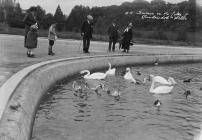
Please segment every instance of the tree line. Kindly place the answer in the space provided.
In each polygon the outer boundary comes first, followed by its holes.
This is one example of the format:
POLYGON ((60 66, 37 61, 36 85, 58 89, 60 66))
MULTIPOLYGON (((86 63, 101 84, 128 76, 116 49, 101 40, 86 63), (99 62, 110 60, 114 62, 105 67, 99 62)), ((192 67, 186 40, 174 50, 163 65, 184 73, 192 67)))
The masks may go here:
MULTIPOLYGON (((192 31, 198 31, 202 29, 202 7, 196 4, 195 0, 184 1, 176 4, 166 2, 163 0, 153 0, 149 2, 145 0, 135 0, 132 2, 125 2, 118 6, 112 5, 113 6, 95 7, 90 8, 87 6, 77 5, 73 8, 68 16, 63 13, 59 4, 54 14, 48 13, 41 7, 37 5, 37 21, 38 19, 40 29, 47 29, 50 25, 52 20, 54 20, 58 23, 57 27, 58 31, 65 31, 80 32, 80 28, 82 23, 86 18, 87 15, 90 14, 94 17, 94 33, 99 34, 107 34, 107 28, 112 22, 116 22, 120 30, 122 30, 126 27, 129 22, 132 22, 137 29, 142 30, 151 30, 166 31, 164 30, 171 31, 181 30, 192 31), (186 20, 157 19, 151 18, 143 19, 141 14, 136 14, 141 12, 143 13, 162 14, 166 13, 172 15, 172 13, 179 13, 186 16, 186 20)), ((20 6, 19 2, 14 8, 11 6, 4 7, 0 6, 0 22, 4 22, 11 27, 23 28, 24 26, 22 21, 25 13, 20 6), (5 20, 5 11, 7 11, 7 15, 5 20)))

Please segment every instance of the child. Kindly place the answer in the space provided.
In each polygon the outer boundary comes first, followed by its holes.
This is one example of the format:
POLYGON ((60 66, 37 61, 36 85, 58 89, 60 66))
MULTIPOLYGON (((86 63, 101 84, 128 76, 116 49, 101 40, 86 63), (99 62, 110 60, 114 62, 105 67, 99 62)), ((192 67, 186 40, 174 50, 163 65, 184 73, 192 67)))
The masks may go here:
POLYGON ((49 41, 49 44, 48 55, 55 55, 55 53, 53 53, 52 48, 56 39, 57 39, 57 36, 55 31, 56 25, 56 23, 54 23, 50 26, 49 31, 48 37, 49 41))

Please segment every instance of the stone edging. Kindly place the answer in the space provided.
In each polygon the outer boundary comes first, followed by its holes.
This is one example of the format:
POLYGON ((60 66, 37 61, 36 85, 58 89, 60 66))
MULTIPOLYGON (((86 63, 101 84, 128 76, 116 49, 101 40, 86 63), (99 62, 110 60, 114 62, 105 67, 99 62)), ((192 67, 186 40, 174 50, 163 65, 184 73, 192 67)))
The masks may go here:
MULTIPOLYGON (((31 135, 33 122, 34 122, 34 116, 41 98, 48 89, 52 85, 57 81, 61 79, 75 74, 81 70, 86 69, 91 70, 95 68, 108 68, 107 62, 111 62, 113 66, 131 65, 138 64, 153 64, 157 58, 157 56, 149 55, 145 56, 129 55, 97 55, 99 56, 94 56, 78 57, 61 59, 48 61, 39 63, 25 68, 14 75, 1 87, 0 92, 0 119, 1 117, 0 126, 0 140, 29 140, 31 135)), ((159 55, 158 58, 159 63, 172 63, 195 62, 202 62, 202 56, 198 55, 159 55)))

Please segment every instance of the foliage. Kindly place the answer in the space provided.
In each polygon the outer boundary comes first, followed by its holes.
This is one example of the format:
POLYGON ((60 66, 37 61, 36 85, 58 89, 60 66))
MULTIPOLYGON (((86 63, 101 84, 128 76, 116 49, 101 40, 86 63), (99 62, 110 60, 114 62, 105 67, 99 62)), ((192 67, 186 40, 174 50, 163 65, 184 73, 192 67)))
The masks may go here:
POLYGON ((54 18, 57 23, 57 27, 56 28, 60 31, 62 31, 64 27, 64 23, 65 17, 60 7, 60 6, 59 4, 55 12, 54 17, 54 18))
MULTIPOLYGON (((146 0, 135 0, 132 2, 125 2, 118 6, 112 5, 113 6, 98 7, 94 7, 90 8, 86 6, 78 5, 74 7, 68 17, 63 13, 59 5, 58 5, 54 14, 48 13, 41 7, 37 5, 37 11, 36 15, 40 30, 47 30, 50 26, 54 19, 57 23, 57 30, 61 32, 67 31, 79 33, 82 24, 86 18, 89 13, 93 16, 93 29, 94 34, 107 35, 107 30, 112 22, 116 22, 120 31, 123 32, 130 21, 134 24, 133 33, 135 38, 143 38, 163 40, 168 40, 187 41, 190 37, 187 32, 200 32, 202 29, 202 6, 196 5, 196 0, 189 0, 174 4, 168 2, 168 3, 163 0, 152 0, 150 3, 146 0), (148 18, 143 19, 141 14, 136 14, 141 11, 143 13, 153 13, 156 15, 160 14, 162 16, 166 13, 171 17, 170 15, 180 13, 185 16, 187 12, 186 20, 177 20, 173 18, 166 19, 162 19, 148 18)), ((25 13, 21 8, 19 4, 15 5, 10 4, 5 7, 0 6, 0 22, 6 23, 11 27, 23 28, 24 26, 22 21, 24 17, 25 13)), ((192 39, 193 42, 195 39, 192 39)))

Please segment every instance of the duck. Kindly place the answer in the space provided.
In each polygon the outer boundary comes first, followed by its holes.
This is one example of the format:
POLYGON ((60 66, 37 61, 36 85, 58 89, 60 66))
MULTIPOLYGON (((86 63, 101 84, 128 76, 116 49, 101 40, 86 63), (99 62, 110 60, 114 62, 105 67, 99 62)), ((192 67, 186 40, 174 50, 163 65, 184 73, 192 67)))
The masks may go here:
POLYGON ((100 88, 103 89, 103 83, 102 82, 98 80, 93 80, 95 79, 91 80, 93 79, 86 79, 85 82, 87 88, 96 92, 97 93, 98 93, 98 89, 100 88))
POLYGON ((138 79, 136 81, 137 84, 145 84, 148 79, 145 77, 143 79, 143 81, 142 81, 138 79))
POLYGON ((132 75, 129 67, 127 67, 126 70, 126 72, 124 76, 124 79, 129 81, 133 83, 136 83, 137 82, 133 77, 132 75))
POLYGON ((160 107, 162 104, 160 100, 158 99, 156 100, 155 100, 154 104, 156 107, 160 107))
POLYGON ((183 80, 183 83, 190 83, 192 79, 190 78, 183 80))
POLYGON ((191 91, 189 90, 188 90, 184 92, 184 95, 186 96, 186 100, 188 96, 191 95, 191 91))
POLYGON ((107 76, 108 75, 114 76, 115 74, 116 68, 111 69, 111 63, 108 63, 109 67, 109 68, 106 72, 107 76))
POLYGON ((138 70, 136 70, 136 74, 140 76, 141 75, 143 74, 138 70))
POLYGON ((115 90, 112 92, 107 88, 105 91, 107 92, 107 94, 113 97, 118 100, 120 99, 121 93, 119 91, 115 90))
POLYGON ((159 65, 159 58, 156 58, 155 62, 154 60, 154 65, 157 66, 159 65))
POLYGON ((104 80, 106 78, 107 74, 105 73, 98 72, 90 74, 90 71, 88 70, 83 70, 79 73, 81 74, 88 73, 84 75, 84 79, 91 79, 104 80))
POLYGON ((72 85, 72 87, 76 92, 80 92, 81 94, 82 90, 82 89, 80 85, 79 85, 75 80, 72 85))
POLYGON ((115 91, 110 94, 110 95, 114 97, 118 97, 119 96, 120 98, 121 93, 119 91, 115 90, 115 91))
POLYGON ((150 75, 151 79, 152 77, 152 82, 149 92, 152 93, 159 94, 163 94, 170 93, 176 84, 177 84, 175 80, 173 80, 175 79, 171 77, 167 78, 169 79, 167 80, 164 78, 160 76, 158 76, 150 75))

